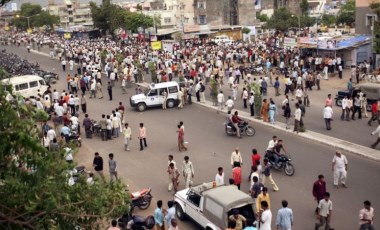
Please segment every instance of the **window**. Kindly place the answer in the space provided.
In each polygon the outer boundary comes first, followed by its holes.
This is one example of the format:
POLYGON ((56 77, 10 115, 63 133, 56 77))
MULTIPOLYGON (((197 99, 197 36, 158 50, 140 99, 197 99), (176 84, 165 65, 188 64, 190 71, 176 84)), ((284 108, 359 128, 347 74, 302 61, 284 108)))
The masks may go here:
POLYGON ((198 2, 197 7, 199 9, 206 9, 206 2, 198 2))
POLYGON ((29 87, 31 88, 38 87, 38 81, 32 81, 34 82, 29 82, 29 87))
POLYGON ((179 92, 178 91, 178 90, 177 86, 171 86, 173 87, 168 87, 169 93, 170 94, 179 92))
POLYGON ((201 198, 201 196, 195 193, 191 192, 188 196, 188 200, 193 204, 198 207, 199 207, 200 202, 201 198))
POLYGON ((198 21, 199 25, 202 25, 207 24, 206 17, 206 15, 199 15, 198 17, 198 21))
POLYGON ((158 90, 157 89, 154 89, 150 90, 150 91, 148 95, 149 96, 157 96, 158 94, 158 90))
POLYGON ((39 80, 40 85, 45 85, 45 84, 44 80, 39 80))
POLYGON ((164 20, 165 25, 166 24, 171 23, 171 18, 169 17, 165 17, 164 20))
POLYGON ((28 89, 28 83, 21 83, 23 84, 16 85, 15 89, 16 87, 16 91, 18 91, 28 89))

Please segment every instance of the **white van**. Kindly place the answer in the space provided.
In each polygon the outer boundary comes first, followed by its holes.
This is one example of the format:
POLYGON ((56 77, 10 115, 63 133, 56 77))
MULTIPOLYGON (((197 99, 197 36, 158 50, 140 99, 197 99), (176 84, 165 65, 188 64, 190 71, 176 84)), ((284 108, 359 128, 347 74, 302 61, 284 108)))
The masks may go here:
POLYGON ((211 40, 217 44, 221 44, 221 43, 225 44, 230 45, 232 44, 233 40, 232 40, 226 35, 218 35, 220 36, 215 36, 215 38, 211 40))
POLYGON ((164 99, 163 92, 166 91, 167 93, 167 100, 166 102, 167 108, 172 108, 178 104, 178 100, 179 84, 174 81, 170 81, 172 82, 167 82, 154 84, 140 83, 138 85, 145 89, 144 93, 139 94, 131 96, 130 103, 132 107, 136 107, 138 111, 142 112, 148 107, 158 107, 163 105, 164 99))
POLYGON ((26 98, 30 97, 31 96, 37 96, 40 91, 41 96, 47 89, 49 87, 47 86, 45 81, 42 77, 35 75, 22 75, 24 76, 19 76, 5 79, 1 80, 2 84, 11 85, 13 86, 13 92, 14 94, 18 94, 26 98))

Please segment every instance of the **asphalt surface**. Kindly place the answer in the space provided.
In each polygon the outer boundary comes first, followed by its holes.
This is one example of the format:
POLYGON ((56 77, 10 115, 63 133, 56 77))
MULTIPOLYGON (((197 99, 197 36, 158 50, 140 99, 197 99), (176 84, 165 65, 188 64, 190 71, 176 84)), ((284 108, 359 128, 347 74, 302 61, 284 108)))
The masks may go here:
MULTIPOLYGON (((109 101, 107 95, 102 99, 90 99, 88 103, 88 111, 92 119, 99 120, 102 113, 108 114, 122 101, 126 106, 126 112, 127 120, 131 125, 133 136, 131 151, 126 153, 123 149, 123 141, 122 137, 105 142, 96 137, 90 140, 84 138, 84 145, 88 152, 79 152, 77 158, 82 163, 87 164, 92 161, 92 153, 98 150, 106 161, 108 153, 113 152, 118 163, 119 175, 125 183, 129 184, 132 190, 150 186, 153 190, 154 199, 151 208, 142 214, 153 213, 156 200, 161 199, 165 202, 172 198, 172 194, 167 192, 168 179, 166 172, 168 154, 173 154, 176 162, 180 166, 184 156, 188 155, 193 163, 195 170, 195 184, 213 180, 219 166, 225 168, 226 180, 231 176, 230 156, 235 147, 240 147, 243 157, 243 178, 248 177, 250 165, 250 152, 252 148, 257 148, 260 153, 264 152, 271 137, 275 135, 284 140, 286 149, 291 155, 296 172, 294 176, 288 177, 282 172, 273 171, 273 177, 280 189, 279 193, 270 191, 273 216, 272 226, 274 226, 274 219, 283 198, 289 201, 289 207, 293 209, 295 220, 294 230, 313 229, 315 220, 314 211, 316 204, 311 194, 312 185, 319 174, 324 174, 327 182, 327 189, 331 194, 331 199, 333 203, 332 227, 339 230, 358 229, 358 212, 362 207, 362 202, 367 199, 371 201, 375 209, 380 206, 380 200, 377 195, 380 188, 380 172, 379 163, 350 154, 346 154, 349 162, 348 171, 347 189, 335 189, 332 185, 331 161, 335 150, 300 138, 294 135, 266 127, 256 126, 256 136, 241 139, 225 136, 224 129, 225 115, 219 114, 212 110, 196 105, 186 106, 183 110, 171 109, 164 111, 160 109, 152 109, 142 113, 137 112, 129 107, 129 96, 133 93, 133 89, 126 95, 121 95, 120 87, 114 87, 114 101, 109 101), (185 125, 185 138, 189 143, 189 150, 185 152, 178 152, 176 126, 181 119, 185 125), (143 151, 139 151, 137 136, 138 124, 144 122, 147 129, 147 137, 148 147, 143 151)), ((32 61, 38 61, 43 69, 49 70, 53 68, 60 70, 59 63, 46 57, 34 54, 28 54, 25 49, 4 48, 11 50, 32 61)), ((66 87, 65 75, 61 72, 61 80, 51 88, 61 91, 66 87)), ((199 229, 192 221, 180 222, 180 229, 199 229)), ((364 132, 351 132, 356 128, 350 127, 348 133, 359 140, 364 132)), ((242 191, 248 191, 249 187, 248 181, 244 180, 242 187, 242 191)), ((336 128, 330 133, 338 131, 348 124, 342 121, 342 127, 336 128)), ((182 177, 180 187, 184 188, 184 182, 182 177)), ((324 123, 315 120, 315 124, 324 123)))

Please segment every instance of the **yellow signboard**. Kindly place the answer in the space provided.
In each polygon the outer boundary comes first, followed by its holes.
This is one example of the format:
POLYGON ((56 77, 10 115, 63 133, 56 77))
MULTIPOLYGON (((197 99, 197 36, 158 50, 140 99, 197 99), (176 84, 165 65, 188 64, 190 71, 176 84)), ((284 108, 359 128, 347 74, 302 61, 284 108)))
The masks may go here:
POLYGON ((151 42, 151 46, 153 50, 158 50, 162 49, 162 42, 160 41, 153 41, 155 42, 151 42))
POLYGON ((27 28, 27 33, 29 33, 29 34, 33 32, 33 30, 29 28, 28 30, 27 28))
POLYGON ((71 38, 71 34, 69 33, 64 33, 64 38, 66 39, 70 39, 71 38))

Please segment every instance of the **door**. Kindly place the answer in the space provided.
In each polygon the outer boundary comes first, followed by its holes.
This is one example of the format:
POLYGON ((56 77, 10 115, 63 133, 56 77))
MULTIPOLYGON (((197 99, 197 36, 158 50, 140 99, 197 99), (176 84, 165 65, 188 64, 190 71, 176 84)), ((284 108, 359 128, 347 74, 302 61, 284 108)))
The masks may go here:
POLYGON ((146 102, 147 106, 153 106, 158 105, 160 104, 159 100, 159 96, 158 91, 157 89, 151 89, 147 95, 147 100, 146 102))
POLYGON ((202 226, 204 226, 203 223, 199 222, 200 218, 200 215, 204 215, 200 212, 200 207, 199 207, 201 199, 201 196, 191 191, 188 195, 187 200, 189 201, 185 203, 188 205, 185 207, 187 215, 193 219, 194 221, 198 223, 202 226))
POLYGON ((167 96, 168 96, 167 92, 167 88, 162 88, 157 90, 159 90, 159 102, 161 106, 164 102, 164 93, 165 91, 167 96))

